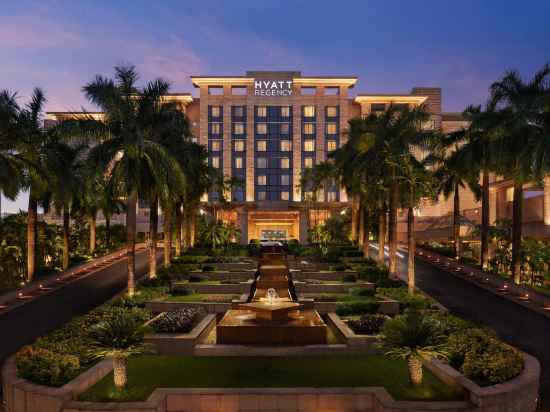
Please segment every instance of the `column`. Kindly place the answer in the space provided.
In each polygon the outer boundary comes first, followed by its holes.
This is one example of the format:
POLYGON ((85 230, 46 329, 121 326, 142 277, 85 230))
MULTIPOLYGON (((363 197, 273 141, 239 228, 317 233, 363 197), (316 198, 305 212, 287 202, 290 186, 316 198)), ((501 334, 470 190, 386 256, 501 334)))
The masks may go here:
POLYGON ((308 242, 308 224, 307 213, 308 211, 304 209, 301 209, 299 213, 299 242, 303 244, 309 243, 308 242))
POLYGON ((241 233, 240 236, 240 244, 243 245, 248 245, 249 240, 248 237, 248 209, 245 207, 237 209, 239 228, 241 233))
POLYGON ((545 176, 544 179, 544 198, 543 203, 544 223, 546 225, 550 225, 550 176, 545 176))

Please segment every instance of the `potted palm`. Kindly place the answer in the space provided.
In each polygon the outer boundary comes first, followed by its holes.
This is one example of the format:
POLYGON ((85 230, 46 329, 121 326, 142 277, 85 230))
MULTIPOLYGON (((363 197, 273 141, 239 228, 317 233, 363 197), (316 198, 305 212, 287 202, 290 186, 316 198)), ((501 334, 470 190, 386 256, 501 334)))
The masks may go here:
POLYGON ((103 358, 108 357, 112 358, 113 364, 114 383, 117 388, 123 388, 127 383, 127 358, 132 355, 142 354, 150 351, 149 347, 144 343, 144 329, 141 324, 140 320, 127 313, 119 313, 109 320, 96 324, 90 331, 92 356, 103 358))
POLYGON ((414 385, 422 385, 423 373, 422 358, 446 358, 447 355, 442 344, 442 337, 422 315, 418 310, 409 310, 404 315, 398 316, 385 322, 381 332, 381 344, 387 356, 402 358, 407 361, 410 382, 414 385))

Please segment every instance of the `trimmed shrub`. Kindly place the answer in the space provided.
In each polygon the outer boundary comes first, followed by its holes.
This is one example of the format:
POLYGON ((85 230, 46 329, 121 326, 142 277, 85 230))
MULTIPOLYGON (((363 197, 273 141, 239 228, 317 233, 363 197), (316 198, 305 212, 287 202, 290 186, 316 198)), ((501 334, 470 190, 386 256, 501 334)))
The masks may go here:
POLYGON ((157 333, 189 333, 195 325, 205 314, 204 310, 195 308, 186 308, 174 311, 165 312, 148 325, 157 333))
POLYGON ((374 289, 360 288, 354 288, 350 290, 350 294, 354 296, 367 297, 372 297, 376 294, 376 290, 374 289))
POLYGON ((51 386, 61 386, 73 379, 80 373, 80 364, 78 356, 56 353, 45 349, 35 348, 31 346, 25 346, 17 353, 16 358, 17 372, 18 376, 36 383, 51 386))
POLYGON ((345 257, 363 257, 363 252, 359 250, 355 249, 356 250, 346 250, 342 252, 342 255, 345 257))
POLYGON ((180 287, 176 286, 172 288, 171 295, 174 296, 188 296, 193 294, 195 292, 191 289, 186 287, 180 287))
POLYGON ((452 366, 459 370, 467 377, 482 386, 492 385, 504 382, 513 378, 520 374, 523 368, 523 358, 520 352, 514 348, 500 341, 494 336, 481 329, 468 329, 453 334, 448 338, 447 347, 450 354, 449 360, 452 366))
POLYGON ((338 303, 336 309, 336 313, 340 316, 351 316, 356 315, 371 314, 376 313, 379 307, 379 303, 375 301, 370 301, 364 300, 362 301, 358 301, 344 302, 338 303))
POLYGON ((193 283, 197 283, 209 280, 205 277, 197 275, 190 275, 188 279, 188 282, 193 283))
POLYGON ((428 309, 432 306, 432 301, 427 298, 423 295, 418 294, 410 295, 406 287, 402 287, 384 288, 377 288, 377 295, 380 296, 389 298, 398 301, 400 304, 400 310, 403 311, 410 308, 411 309, 421 310, 428 309))
POLYGON ((202 267, 202 271, 205 272, 212 272, 216 269, 215 268, 214 266, 207 265, 203 265, 202 267))
POLYGON ((382 314, 368 314, 363 316, 358 320, 349 320, 347 323, 350 328, 357 334, 375 335, 379 333, 384 323, 388 317, 382 314))
POLYGON ((355 275, 351 274, 347 274, 342 277, 342 281, 346 283, 354 283, 357 281, 357 277, 355 275))
POLYGON ((347 269, 348 269, 348 265, 344 264, 338 264, 330 267, 330 268, 331 271, 335 271, 339 272, 344 271, 347 269))

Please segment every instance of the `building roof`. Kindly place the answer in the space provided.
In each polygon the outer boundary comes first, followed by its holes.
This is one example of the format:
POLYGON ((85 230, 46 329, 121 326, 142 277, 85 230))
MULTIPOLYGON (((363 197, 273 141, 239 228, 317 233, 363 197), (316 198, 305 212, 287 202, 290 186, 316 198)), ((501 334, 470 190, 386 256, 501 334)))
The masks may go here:
POLYGON ((457 112, 443 112, 442 115, 442 120, 445 121, 467 121, 462 114, 463 113, 457 112))
POLYGON ((428 96, 423 96, 407 94, 360 94, 355 97, 355 103, 403 103, 422 104, 427 100, 428 96))

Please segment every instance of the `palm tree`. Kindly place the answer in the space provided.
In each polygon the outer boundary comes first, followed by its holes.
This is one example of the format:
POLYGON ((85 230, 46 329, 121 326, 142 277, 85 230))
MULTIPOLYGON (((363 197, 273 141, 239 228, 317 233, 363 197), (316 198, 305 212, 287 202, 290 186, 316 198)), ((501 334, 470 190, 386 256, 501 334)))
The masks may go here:
POLYGON ((168 91, 168 87, 160 87, 161 80, 148 83, 142 90, 136 86, 137 74, 133 66, 115 66, 115 79, 109 79, 98 75, 93 81, 84 86, 83 91, 90 102, 100 107, 105 113, 104 119, 99 121, 95 131, 102 135, 102 140, 90 150, 89 160, 99 173, 103 173, 107 182, 117 189, 117 194, 126 197, 126 217, 128 272, 128 293, 131 297, 135 291, 135 249, 136 227, 136 205, 138 196, 148 194, 153 184, 158 191, 179 190, 184 187, 184 176, 177 162, 162 145, 158 143, 148 108, 162 101, 162 97, 168 91))
POLYGON ((547 111, 548 95, 550 91, 550 65, 546 64, 529 82, 524 82, 517 71, 511 71, 506 73, 503 78, 491 85, 491 93, 499 112, 501 127, 497 144, 497 172, 506 178, 512 179, 514 184, 512 223, 512 276, 515 283, 519 283, 521 279, 521 255, 523 188, 524 183, 535 178, 539 178, 550 171, 550 148, 548 136, 545 132, 545 120, 548 116, 547 111))
POLYGON ((381 332, 382 347, 386 350, 386 355, 393 357, 402 358, 407 361, 409 373, 409 378, 412 385, 422 385, 423 375, 422 359, 433 357, 445 358, 447 355, 442 345, 442 337, 436 334, 431 323, 424 319, 418 311, 410 310, 408 312, 385 322, 381 332))
POLYGON ((118 313, 112 318, 95 325, 90 331, 89 336, 91 343, 91 352, 93 356, 101 358, 108 357, 112 358, 113 366, 114 383, 116 387, 120 389, 126 386, 127 382, 127 361, 128 357, 148 352, 149 348, 143 343, 144 333, 141 322, 129 313, 118 313))

